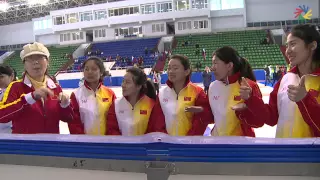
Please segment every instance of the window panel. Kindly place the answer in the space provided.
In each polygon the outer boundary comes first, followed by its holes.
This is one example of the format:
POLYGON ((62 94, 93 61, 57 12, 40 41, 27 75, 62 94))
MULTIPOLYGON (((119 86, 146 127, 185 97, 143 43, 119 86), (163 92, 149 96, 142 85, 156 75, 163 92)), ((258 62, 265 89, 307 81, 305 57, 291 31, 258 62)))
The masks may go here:
POLYGON ((134 14, 140 13, 139 12, 139 7, 137 6, 135 7, 134 8, 134 14))
POLYGON ((155 26, 157 25, 153 24, 152 25, 152 32, 154 33, 156 31, 156 27, 155 26))
POLYGON ((194 29, 198 29, 199 27, 199 21, 194 21, 194 29))
POLYGON ((161 24, 160 29, 161 32, 164 32, 164 24, 161 24))
POLYGON ((106 10, 98 10, 96 11, 95 11, 94 15, 95 13, 95 20, 105 19, 106 17, 106 10))
POLYGON ((187 24, 187 29, 192 29, 191 26, 191 21, 188 21, 187 24))
POLYGON ((63 42, 63 39, 64 35, 62 34, 60 34, 60 42, 63 42))
POLYGON ((115 29, 115 36, 119 36, 119 30, 117 29, 115 29))
POLYGON ((84 39, 83 32, 80 32, 80 39, 84 39))
POLYGON ((178 30, 182 30, 182 22, 178 22, 178 30))
POLYGON ((119 16, 119 9, 114 9, 114 16, 119 16))
POLYGON ((206 19, 204 22, 204 28, 208 28, 208 21, 206 19))
POLYGON ((140 26, 139 29, 139 34, 142 34, 142 26, 140 26))
POLYGON ((129 15, 129 8, 123 8, 123 14, 125 15, 129 15))
POLYGON ((184 11, 189 9, 189 1, 187 0, 177 0, 176 3, 176 10, 179 11, 184 11))
POLYGON ((78 20, 78 13, 70 13, 72 14, 68 14, 66 15, 67 21, 67 23, 74 23, 78 22, 79 18, 78 20))
POLYGON ((221 8, 222 10, 229 9, 244 8, 244 0, 221 0, 221 8))

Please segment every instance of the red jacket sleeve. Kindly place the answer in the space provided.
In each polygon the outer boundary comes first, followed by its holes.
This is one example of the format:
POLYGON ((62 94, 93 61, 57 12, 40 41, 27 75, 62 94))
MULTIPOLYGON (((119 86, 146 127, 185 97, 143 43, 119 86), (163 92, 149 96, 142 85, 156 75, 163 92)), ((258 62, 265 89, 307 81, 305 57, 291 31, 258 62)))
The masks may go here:
POLYGON ((163 113, 162 110, 159 100, 158 96, 155 103, 155 104, 153 108, 149 119, 148 126, 146 134, 149 133, 154 132, 158 132, 167 133, 166 129, 165 118, 163 113))
POLYGON ((106 124, 107 126, 106 135, 122 135, 122 133, 120 131, 116 115, 115 108, 115 104, 114 99, 110 107, 108 112, 107 113, 107 120, 106 124))
POLYGON ((18 85, 13 82, 8 87, 4 93, 3 99, 0 103, 0 123, 6 123, 12 121, 12 119, 16 119, 15 117, 19 116, 23 111, 24 108, 36 102, 33 98, 31 93, 25 95, 17 93, 17 91, 18 85))
POLYGON ((16 100, 9 103, 0 103, 0 123, 7 123, 11 121, 23 111, 24 107, 29 105, 25 99, 25 96, 21 96, 20 98, 16 99, 16 100))
POLYGON ((313 130, 316 135, 316 136, 320 136, 320 117, 319 119, 320 113, 320 105, 314 96, 313 97, 309 91, 305 98, 300 101, 295 104, 297 104, 300 111, 304 120, 313 130))
MULTIPOLYGON (((258 128, 263 126, 265 122, 264 119, 265 114, 261 113, 254 113, 254 111, 251 111, 253 110, 249 108, 243 111, 237 111, 235 112, 237 116, 241 121, 241 122, 246 124, 253 128, 258 128)), ((256 82, 249 80, 247 80, 249 84, 252 89, 252 95, 251 95, 256 101, 263 102, 262 97, 261 91, 260 91, 259 87, 256 82)), ((264 106, 264 104, 261 104, 261 106, 264 106)))
POLYGON ((198 135, 201 136, 203 135, 209 123, 214 123, 214 121, 213 114, 212 114, 208 98, 204 91, 201 89, 195 103, 195 106, 199 106, 203 108, 203 112, 194 114, 192 121, 192 127, 187 134, 187 135, 192 136, 198 135))
POLYGON ((74 93, 72 93, 70 98, 71 102, 71 105, 73 109, 74 115, 73 120, 68 122, 68 126, 69 128, 70 134, 85 134, 84 128, 84 124, 82 123, 79 109, 79 105, 76 98, 74 93))
MULTIPOLYGON (((278 122, 278 117, 279 117, 277 105, 277 96, 281 80, 281 78, 276 84, 274 87, 273 91, 270 93, 269 104, 264 104, 263 100, 262 99, 257 97, 258 96, 252 96, 244 103, 247 105, 248 109, 244 111, 251 111, 253 115, 260 118, 261 119, 263 119, 264 123, 269 124, 267 125, 273 126, 277 124, 278 122)), ((248 118, 246 117, 242 116, 244 117, 242 118, 248 118)))

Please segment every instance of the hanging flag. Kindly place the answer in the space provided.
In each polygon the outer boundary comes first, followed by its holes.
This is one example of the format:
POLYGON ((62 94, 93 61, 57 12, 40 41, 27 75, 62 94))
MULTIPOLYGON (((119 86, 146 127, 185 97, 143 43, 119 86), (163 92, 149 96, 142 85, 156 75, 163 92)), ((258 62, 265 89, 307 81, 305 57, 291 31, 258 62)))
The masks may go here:
POLYGON ((202 50, 202 55, 205 62, 206 59, 206 51, 204 47, 202 50))

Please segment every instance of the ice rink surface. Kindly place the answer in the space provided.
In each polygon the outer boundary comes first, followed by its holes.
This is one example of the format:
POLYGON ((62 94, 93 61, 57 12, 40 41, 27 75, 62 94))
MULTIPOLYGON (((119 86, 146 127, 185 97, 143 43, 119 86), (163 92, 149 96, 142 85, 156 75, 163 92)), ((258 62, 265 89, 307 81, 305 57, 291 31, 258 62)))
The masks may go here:
MULTIPOLYGON (((267 125, 264 125, 263 127, 255 129, 256 137, 266 137, 271 138, 275 137, 276 127, 277 126, 271 127, 267 125)), ((269 99, 269 95, 273 89, 273 88, 264 85, 260 83, 258 83, 262 94, 263 95, 263 99, 265 103, 268 103, 269 99)), ((69 130, 67 124, 63 122, 61 122, 60 125, 60 133, 63 134, 69 134, 69 130)), ((122 95, 121 87, 110 87, 115 93, 117 97, 121 97, 122 95)), ((75 90, 73 89, 63 89, 64 92, 68 94, 70 94, 75 90)), ((197 84, 202 87, 204 86, 202 84, 197 84)))

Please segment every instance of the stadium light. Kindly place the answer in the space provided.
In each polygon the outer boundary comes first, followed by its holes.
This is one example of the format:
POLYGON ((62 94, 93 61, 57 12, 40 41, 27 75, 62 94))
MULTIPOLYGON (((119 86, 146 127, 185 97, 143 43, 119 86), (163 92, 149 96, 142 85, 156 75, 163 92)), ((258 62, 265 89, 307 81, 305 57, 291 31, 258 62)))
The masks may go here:
POLYGON ((28 0, 28 4, 31 5, 38 5, 36 4, 45 5, 51 0, 28 0))
POLYGON ((4 11, 3 12, 7 11, 8 7, 9 9, 9 4, 6 2, 0 2, 0 11, 4 11))

